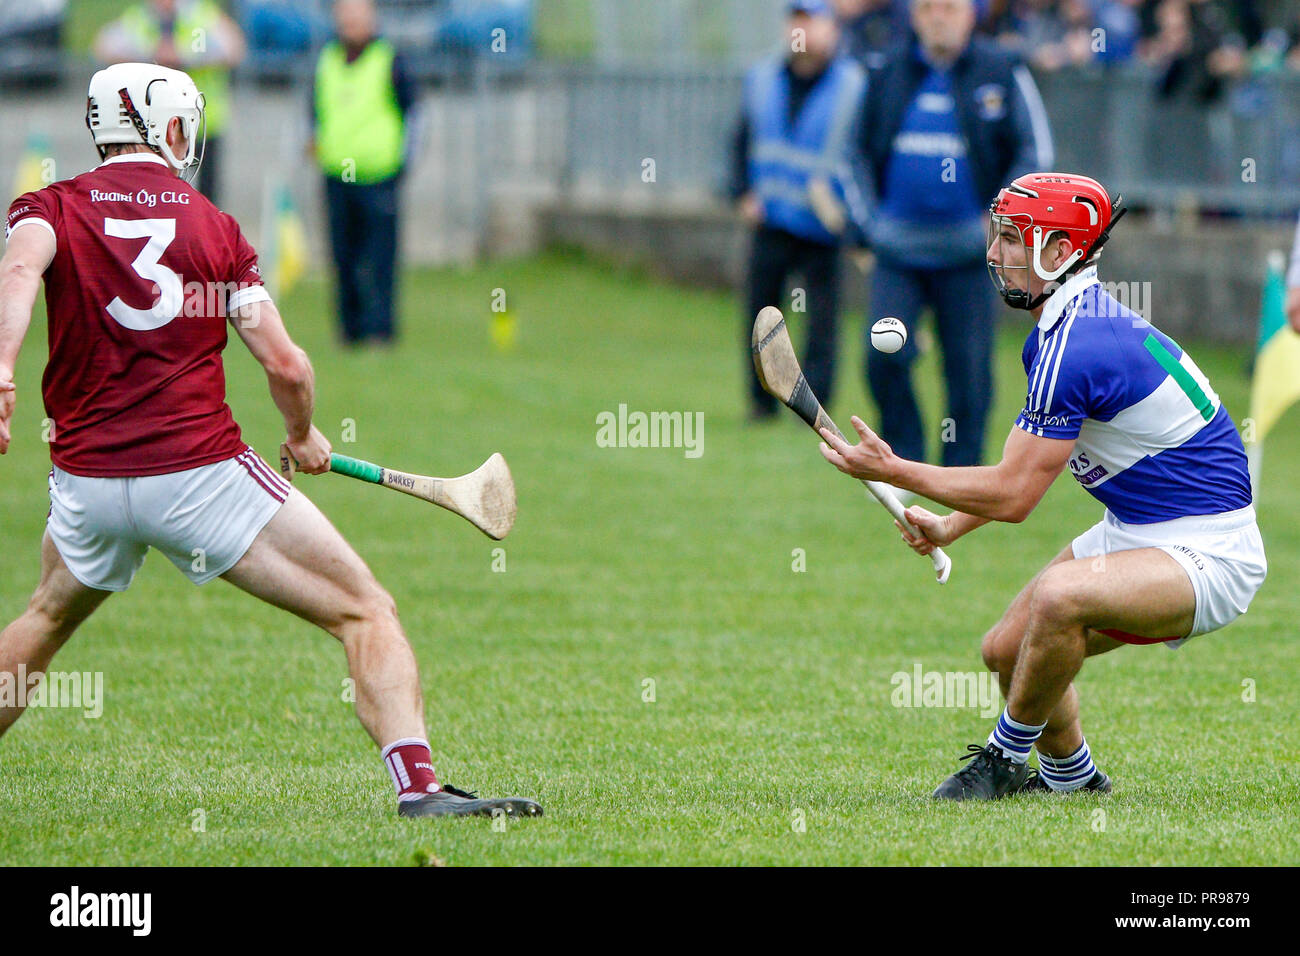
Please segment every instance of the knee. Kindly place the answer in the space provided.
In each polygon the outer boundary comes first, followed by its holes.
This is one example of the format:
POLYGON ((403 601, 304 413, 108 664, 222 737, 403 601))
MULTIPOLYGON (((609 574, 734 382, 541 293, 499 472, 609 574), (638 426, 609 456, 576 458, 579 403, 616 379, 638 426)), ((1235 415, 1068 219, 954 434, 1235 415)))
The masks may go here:
POLYGON ((362 637, 381 636, 386 630, 399 628, 398 612, 392 596, 376 582, 372 581, 365 587, 349 597, 341 611, 335 630, 336 636, 346 640, 353 635, 362 637))
POLYGON ((1019 645, 1019 636, 1009 633, 1000 621, 984 635, 981 647, 982 656, 986 667, 992 672, 1008 675, 1013 672, 1019 645))
POLYGON ((42 632, 53 637, 65 637, 71 634, 85 618, 89 612, 58 599, 55 595, 38 589, 29 602, 27 609, 28 618, 38 625, 42 632))
POLYGON ((1030 605, 1030 618, 1035 624, 1042 625, 1067 626, 1079 623, 1080 605, 1077 589, 1070 580, 1068 575, 1049 569, 1040 578, 1032 594, 1030 605))
POLYGON ((359 605, 360 609, 366 620, 373 624, 397 626, 398 621, 398 614, 395 602, 391 595, 381 586, 375 583, 366 592, 359 605))

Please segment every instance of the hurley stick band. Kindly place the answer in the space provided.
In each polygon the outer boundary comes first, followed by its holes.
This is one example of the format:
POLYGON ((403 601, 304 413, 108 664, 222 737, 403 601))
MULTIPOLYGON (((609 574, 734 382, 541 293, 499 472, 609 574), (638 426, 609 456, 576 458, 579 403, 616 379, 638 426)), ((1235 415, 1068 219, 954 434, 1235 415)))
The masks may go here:
POLYGON ((360 480, 378 484, 383 484, 384 470, 381 466, 362 460, 338 454, 331 454, 330 471, 360 480))

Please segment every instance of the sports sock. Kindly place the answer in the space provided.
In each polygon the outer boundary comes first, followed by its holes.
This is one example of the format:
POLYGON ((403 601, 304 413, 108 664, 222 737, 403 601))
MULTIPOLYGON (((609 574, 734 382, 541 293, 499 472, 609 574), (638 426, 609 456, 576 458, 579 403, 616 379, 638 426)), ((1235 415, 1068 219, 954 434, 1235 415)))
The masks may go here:
POLYGON ((1013 762, 1022 764, 1027 762, 1030 750, 1045 728, 1046 722, 1040 725, 1029 725, 1018 722, 1010 716, 1008 708, 1004 708, 997 725, 988 738, 988 743, 998 746, 1013 762))
POLYGON ((420 797, 425 794, 439 791, 441 787, 435 775, 429 744, 425 740, 417 738, 402 738, 382 748, 382 757, 396 788, 399 802, 420 797))
POLYGON ((1045 783, 1054 791, 1072 791, 1080 788, 1090 781, 1096 771, 1086 739, 1073 754, 1066 757, 1054 757, 1039 751, 1039 771, 1045 783))

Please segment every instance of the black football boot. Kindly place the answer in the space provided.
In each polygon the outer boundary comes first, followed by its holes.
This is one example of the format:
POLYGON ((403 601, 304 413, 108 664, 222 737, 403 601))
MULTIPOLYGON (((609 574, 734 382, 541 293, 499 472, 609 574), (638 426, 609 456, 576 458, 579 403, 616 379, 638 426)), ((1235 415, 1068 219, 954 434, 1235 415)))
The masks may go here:
POLYGON ((993 744, 981 745, 969 745, 967 754, 960 759, 971 761, 945 780, 932 794, 935 799, 960 801, 973 800, 996 800, 1020 790, 1028 780, 1030 771, 1026 763, 1017 764, 1005 755, 1001 748, 993 744))
POLYGON ((398 805, 398 815, 403 817, 464 816, 493 816, 499 812, 510 818, 537 817, 543 815, 543 808, 535 801, 520 797, 493 799, 478 798, 475 793, 462 791, 452 786, 443 785, 439 791, 408 800, 400 801, 398 805))

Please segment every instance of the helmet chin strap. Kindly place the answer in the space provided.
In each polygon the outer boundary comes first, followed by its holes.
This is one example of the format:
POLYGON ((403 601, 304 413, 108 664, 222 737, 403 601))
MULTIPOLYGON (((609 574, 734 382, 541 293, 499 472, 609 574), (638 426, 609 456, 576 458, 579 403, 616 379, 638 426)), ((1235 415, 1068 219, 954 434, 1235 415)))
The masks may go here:
POLYGON ((1018 310, 1031 311, 1050 298, 1051 292, 1045 290, 1037 296, 1031 297, 1028 290, 1015 288, 1009 285, 1001 274, 1003 267, 989 267, 994 277, 995 285, 1000 296, 1008 307, 1018 310))
MULTIPOLYGON (((206 144, 206 121, 204 113, 200 111, 200 120, 194 124, 196 128, 187 130, 187 152, 184 158, 177 157, 168 143, 165 133, 157 148, 162 156, 181 178, 192 185, 197 176, 206 144), (196 139, 196 132, 200 136, 196 139)), ((184 128, 184 120, 180 121, 184 128)))
POLYGON ((176 157, 171 148, 164 137, 163 141, 159 145, 159 149, 162 154, 164 159, 178 172, 183 171, 188 164, 187 161, 176 157))
POLYGON ((1034 232, 1033 266, 1036 274, 1047 282, 1053 282, 1069 271, 1084 256, 1083 249, 1077 249, 1055 270, 1046 269, 1042 262, 1042 253, 1045 247, 1043 241, 1043 231, 1041 227, 1035 225, 1034 232))

